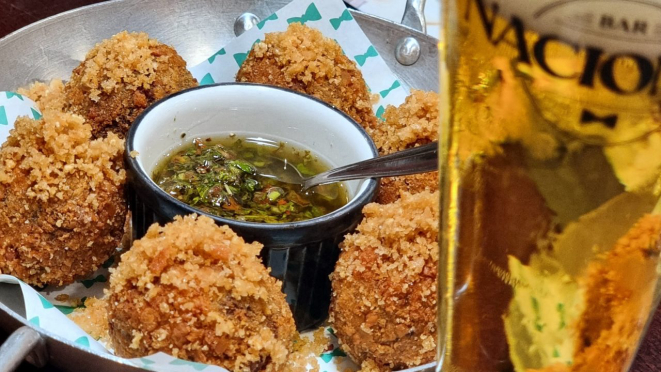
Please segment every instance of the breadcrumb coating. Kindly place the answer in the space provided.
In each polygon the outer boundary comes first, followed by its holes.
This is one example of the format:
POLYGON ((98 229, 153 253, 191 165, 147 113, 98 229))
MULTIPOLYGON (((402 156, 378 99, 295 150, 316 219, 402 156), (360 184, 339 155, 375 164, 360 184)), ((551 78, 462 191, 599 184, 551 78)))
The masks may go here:
POLYGON ((147 33, 129 33, 124 31, 98 44, 87 54, 85 59, 73 72, 70 80, 64 87, 69 110, 83 116, 92 125, 94 138, 102 137, 111 131, 123 138, 134 120, 144 109, 156 101, 178 91, 199 85, 186 68, 186 63, 173 48, 148 37, 147 33))
POLYGON ((102 139, 91 141, 91 128, 80 116, 51 110, 44 111, 42 120, 34 120, 23 117, 18 119, 9 137, 0 149, 0 269, 2 273, 13 275, 32 285, 64 285, 95 271, 117 248, 123 235, 127 210, 124 198, 125 174, 122 157, 124 142, 114 134, 102 139))
POLYGON ((385 369, 378 365, 373 360, 369 359, 365 360, 361 364, 359 372, 380 372, 384 370, 385 369))
POLYGON ((294 345, 294 349, 288 358, 287 366, 283 369, 288 372, 297 372, 320 371, 320 367, 317 358, 319 356, 325 351, 328 346, 329 341, 324 334, 324 328, 320 327, 312 333, 311 337, 303 336, 297 338, 294 345))
POLYGON ((116 354, 125 357, 138 357, 161 351, 182 359, 222 366, 232 371, 279 371, 285 366, 297 335, 292 315, 278 281, 270 275, 257 256, 263 246, 258 243, 248 244, 227 226, 216 226, 211 218, 193 216, 179 217, 163 227, 152 225, 143 238, 135 242, 131 250, 122 255, 120 265, 110 273, 109 312, 110 335, 116 354))
POLYGON ((429 143, 438 140, 440 98, 437 92, 413 90, 402 105, 396 107, 389 105, 383 115, 385 123, 367 131, 382 154, 388 154, 429 143))
POLYGON ((592 262, 588 268, 586 278, 581 280, 586 289, 586 308, 577 326, 580 332, 580 341, 574 353, 574 362, 571 366, 555 365, 538 370, 538 372, 617 372, 625 370, 630 364, 634 356, 648 316, 653 310, 654 291, 658 281, 657 270, 661 248, 661 216, 649 214, 642 217, 623 237, 618 240, 613 249, 604 255, 603 260, 592 262))
MULTIPOLYGON (((433 142, 438 141, 439 117, 439 109, 440 99, 438 93, 413 90, 400 107, 388 106, 383 116, 384 120, 380 125, 366 129, 374 141, 380 154, 385 155, 433 142)), ((401 192, 406 191, 412 193, 416 193, 426 190, 432 192, 438 190, 439 184, 438 172, 431 172, 422 174, 394 177, 386 177, 381 179, 380 189, 375 202, 384 204, 391 203, 399 198, 401 192)))
POLYGON ((334 272, 331 276, 333 292, 330 313, 330 321, 342 347, 355 362, 360 363, 370 359, 382 369, 398 369, 417 366, 433 360, 435 355, 437 285, 436 280, 438 256, 438 228, 439 194, 425 191, 414 195, 404 192, 399 200, 387 205, 370 203, 363 210, 365 217, 355 233, 347 235, 341 246, 342 252, 334 272))
POLYGON ((64 93, 64 88, 65 86, 62 80, 56 79, 47 84, 40 82, 35 82, 27 88, 19 88, 18 93, 26 96, 36 103, 40 112, 51 111, 65 111, 66 104, 66 96, 64 93))
POLYGON ((107 300, 92 297, 85 300, 84 306, 76 309, 68 315, 68 318, 75 322, 81 329, 98 341, 107 346, 110 344, 108 319, 107 300))
POLYGON ((588 269, 586 309, 581 321, 581 338, 584 343, 577 353, 572 371, 586 372, 590 371, 615 372, 624 370, 632 360, 648 316, 653 310, 653 293, 657 283, 657 270, 661 245, 661 215, 644 215, 604 258, 603 262, 595 262, 588 269))
POLYGON ((371 98, 361 72, 353 61, 346 56, 336 41, 325 37, 317 30, 298 23, 292 23, 285 32, 267 33, 263 41, 255 44, 236 75, 236 82, 249 82, 279 86, 314 96, 336 107, 351 117, 365 128, 376 126, 377 122, 373 112, 371 98))
POLYGON ((381 179, 378 193, 376 197, 375 202, 383 204, 388 204, 398 200, 403 192, 416 193, 426 190, 432 192, 438 190, 439 184, 438 172, 432 172, 394 177, 385 177, 381 179))

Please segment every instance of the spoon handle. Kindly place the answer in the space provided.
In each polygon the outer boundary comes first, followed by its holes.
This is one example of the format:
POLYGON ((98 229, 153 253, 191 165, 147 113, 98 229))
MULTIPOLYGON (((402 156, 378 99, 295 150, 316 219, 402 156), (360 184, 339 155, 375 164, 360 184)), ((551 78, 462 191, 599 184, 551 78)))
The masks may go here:
POLYGON ((377 177, 398 176, 429 172, 438 170, 438 142, 433 142, 428 144, 387 155, 355 163, 334 169, 314 176, 304 182, 303 189, 307 189, 314 186, 340 181, 347 180, 377 177))

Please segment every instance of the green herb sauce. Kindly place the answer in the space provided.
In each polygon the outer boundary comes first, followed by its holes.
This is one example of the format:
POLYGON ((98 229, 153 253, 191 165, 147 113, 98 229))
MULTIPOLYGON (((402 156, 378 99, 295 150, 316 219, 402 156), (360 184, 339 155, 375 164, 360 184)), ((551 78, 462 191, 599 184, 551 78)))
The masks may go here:
POLYGON ((300 185, 294 185, 278 181, 272 178, 282 172, 284 166, 295 166, 304 177, 314 175, 329 169, 327 165, 321 162, 309 152, 293 148, 282 143, 252 138, 243 139, 233 136, 225 139, 196 139, 189 145, 165 159, 163 163, 156 168, 152 178, 166 192, 173 197, 202 211, 222 217, 249 222, 280 223, 300 221, 322 216, 340 208, 348 202, 346 191, 342 183, 319 186, 305 192, 301 191, 300 185))

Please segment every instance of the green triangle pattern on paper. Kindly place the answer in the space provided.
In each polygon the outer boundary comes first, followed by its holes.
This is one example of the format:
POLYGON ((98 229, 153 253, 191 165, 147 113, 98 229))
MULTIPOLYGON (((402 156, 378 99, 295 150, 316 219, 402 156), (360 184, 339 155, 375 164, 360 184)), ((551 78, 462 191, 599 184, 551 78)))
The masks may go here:
POLYGON ((116 257, 112 256, 102 264, 102 267, 106 269, 110 268, 113 264, 115 260, 115 258, 116 257))
POLYGON ((236 53, 235 55, 234 53, 234 58, 238 66, 240 67, 243 63, 247 57, 248 53, 236 53))
POLYGON ((200 82, 200 85, 205 85, 214 84, 215 82, 210 73, 207 73, 202 79, 200 82))
POLYGON ((40 120, 42 118, 42 114, 38 111, 33 108, 31 108, 31 111, 35 120, 40 120))
POLYGON ((301 17, 294 17, 287 19, 287 23, 289 24, 297 22, 304 24, 310 21, 316 21, 321 20, 321 16, 314 2, 312 2, 308 7, 305 12, 301 17))
POLYGON ((30 323, 36 326, 40 326, 40 320, 38 316, 35 316, 29 320, 29 324, 30 323))
POLYGON ((335 30, 338 30, 341 25, 343 21, 348 21, 353 20, 353 18, 350 13, 348 9, 345 9, 339 18, 332 18, 331 17, 330 22, 332 26, 335 30))
POLYGON ((73 307, 69 306, 55 305, 55 309, 56 308, 61 312, 66 315, 70 314, 76 309, 73 307))
POLYGON ((384 121, 383 114, 385 113, 385 109, 381 104, 377 110, 375 116, 380 120, 384 121))
POLYGON ((6 92, 6 95, 7 99, 12 99, 10 98, 15 97, 23 101, 24 99, 22 95, 14 92, 6 92))
POLYGON ((378 53, 372 44, 371 46, 367 49, 366 53, 360 55, 356 55, 354 58, 361 68, 365 63, 368 58, 373 57, 378 57, 378 53))
POLYGON ((335 347, 331 352, 327 352, 320 355, 321 359, 326 363, 330 362, 333 358, 338 357, 346 357, 346 355, 339 347, 335 347))
POLYGON ((347 355, 338 347, 331 352, 331 353, 333 357, 346 357, 347 355))
POLYGON ((225 55, 226 53, 225 49, 223 48, 221 49, 213 55, 208 58, 208 62, 211 64, 212 64, 217 56, 225 55))
POLYGON ((380 96, 383 98, 384 98, 393 90, 401 86, 400 82, 397 80, 395 80, 391 86, 391 87, 387 89, 380 92, 380 96))
POLYGON ((168 364, 173 365, 182 365, 189 366, 196 370, 197 371, 201 371, 207 368, 209 366, 200 363, 182 360, 180 359, 175 359, 168 364))
POLYGON ((275 12, 268 17, 258 23, 257 26, 260 31, 264 26, 264 25, 267 21, 276 20, 279 18, 275 12))
POLYGON ((75 340, 75 343, 88 348, 90 347, 90 342, 87 336, 81 336, 81 337, 75 340))
POLYGON ((156 362, 146 358, 140 358, 140 360, 143 364, 141 368, 152 371, 155 370, 151 365, 155 363, 156 362))
POLYGON ((99 275, 93 279, 83 280, 81 282, 86 288, 90 288, 96 283, 103 283, 107 281, 107 279, 106 277, 102 275, 99 275))
POLYGON ((0 125, 7 125, 9 124, 8 121, 5 108, 4 106, 0 106, 0 125))
POLYGON ((253 43, 247 53, 235 53, 233 56, 238 66, 241 67, 250 52, 254 46, 256 44, 262 41, 258 38, 253 43))
POLYGON ((40 295, 38 295, 44 309, 49 309, 54 307, 51 303, 42 296, 40 295))

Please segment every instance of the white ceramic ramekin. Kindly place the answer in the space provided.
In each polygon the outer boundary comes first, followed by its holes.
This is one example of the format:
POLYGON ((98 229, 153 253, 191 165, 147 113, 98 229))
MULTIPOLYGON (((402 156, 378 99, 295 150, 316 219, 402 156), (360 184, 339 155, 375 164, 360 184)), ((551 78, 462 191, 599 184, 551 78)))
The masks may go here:
POLYGON ((206 214, 172 197, 160 189, 151 179, 154 169, 168 153, 195 138, 221 137, 233 134, 279 140, 303 149, 308 149, 332 166, 340 166, 378 156, 377 150, 366 132, 348 116, 337 109, 315 98, 285 89, 253 84, 229 83, 202 86, 177 93, 158 102, 147 109, 135 120, 127 136, 125 157, 129 173, 130 184, 135 194, 132 203, 134 229, 139 239, 151 222, 167 222, 175 216, 195 213, 208 215, 218 223, 228 225, 248 241, 260 241, 265 247, 262 253, 265 264, 271 268, 271 274, 281 280, 299 330, 315 327, 327 317, 331 291, 328 275, 332 272, 339 253, 338 244, 346 233, 352 230, 362 217, 361 209, 374 198, 378 185, 375 179, 345 182, 350 199, 348 204, 329 214, 306 221, 278 224, 269 224, 237 221, 206 214))

